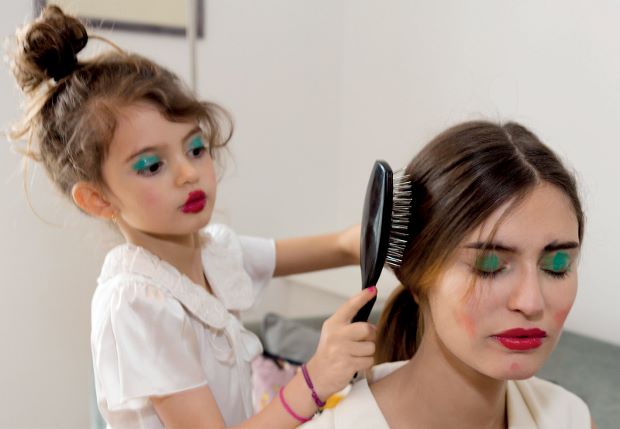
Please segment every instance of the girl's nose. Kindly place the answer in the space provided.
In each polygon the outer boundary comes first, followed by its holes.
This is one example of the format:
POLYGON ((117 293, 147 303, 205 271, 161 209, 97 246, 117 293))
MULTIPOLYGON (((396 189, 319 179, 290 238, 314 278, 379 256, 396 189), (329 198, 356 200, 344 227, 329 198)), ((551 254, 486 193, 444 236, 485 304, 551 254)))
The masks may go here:
POLYGON ((536 320, 542 316, 544 309, 544 298, 542 292, 541 274, 537 267, 526 267, 521 276, 515 279, 516 283, 513 287, 509 298, 508 305, 510 310, 521 312, 528 320, 536 320))
POLYGON ((196 167, 193 163, 186 159, 177 160, 176 183, 177 186, 182 186, 188 184, 195 183, 199 178, 198 171, 196 167))

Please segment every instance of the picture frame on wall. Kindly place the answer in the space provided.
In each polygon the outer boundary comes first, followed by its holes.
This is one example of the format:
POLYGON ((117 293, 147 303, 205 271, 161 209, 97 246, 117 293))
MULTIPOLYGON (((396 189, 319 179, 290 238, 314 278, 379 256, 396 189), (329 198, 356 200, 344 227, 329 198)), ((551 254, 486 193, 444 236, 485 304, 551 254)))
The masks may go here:
MULTIPOLYGON (((48 4, 53 4, 59 6, 67 13, 77 16, 90 27, 106 29, 167 34, 172 35, 185 36, 187 31, 187 1, 183 0, 34 0, 35 16, 39 15, 40 11, 48 4)), ((195 0, 196 36, 200 38, 204 37, 204 0, 195 0)))

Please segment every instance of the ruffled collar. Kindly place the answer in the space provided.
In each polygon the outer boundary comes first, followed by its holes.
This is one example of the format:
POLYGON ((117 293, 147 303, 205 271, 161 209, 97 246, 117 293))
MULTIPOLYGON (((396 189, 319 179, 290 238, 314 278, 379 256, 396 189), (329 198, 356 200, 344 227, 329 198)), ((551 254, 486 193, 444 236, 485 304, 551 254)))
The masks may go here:
POLYGON ((98 280, 100 284, 118 275, 136 275, 144 278, 153 284, 167 290, 193 314, 204 323, 218 329, 224 328, 231 316, 230 311, 242 311, 247 309, 254 303, 254 293, 251 280, 243 266, 243 256, 240 241, 234 232, 224 225, 211 225, 200 232, 203 240, 202 259, 205 274, 213 291, 213 295, 181 273, 173 266, 142 247, 127 243, 118 246, 111 250, 106 257, 98 280))

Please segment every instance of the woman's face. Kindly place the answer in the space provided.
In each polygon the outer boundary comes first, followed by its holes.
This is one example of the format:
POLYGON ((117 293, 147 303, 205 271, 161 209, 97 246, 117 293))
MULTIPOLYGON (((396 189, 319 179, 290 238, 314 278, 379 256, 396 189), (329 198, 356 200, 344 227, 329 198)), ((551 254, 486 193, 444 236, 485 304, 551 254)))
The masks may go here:
POLYGON ((577 264, 579 253, 578 222, 569 198, 554 186, 545 183, 536 187, 497 224, 509 203, 499 209, 461 242, 448 266, 429 293, 427 317, 437 336, 446 349, 466 365, 483 374, 498 379, 521 379, 529 377, 539 370, 558 341, 565 319, 575 299, 577 288, 577 264), (492 235, 491 246, 484 247, 492 235), (493 229, 497 225, 497 230, 493 236, 493 229))

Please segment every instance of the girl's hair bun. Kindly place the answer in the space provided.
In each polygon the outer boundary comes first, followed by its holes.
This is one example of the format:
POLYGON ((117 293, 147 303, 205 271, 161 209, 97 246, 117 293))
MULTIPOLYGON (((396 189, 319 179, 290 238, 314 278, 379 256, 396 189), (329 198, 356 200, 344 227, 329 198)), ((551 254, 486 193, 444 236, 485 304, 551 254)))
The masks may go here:
POLYGON ((26 93, 36 89, 42 82, 53 79, 57 82, 72 73, 78 66, 77 54, 84 48, 88 40, 88 34, 83 24, 76 18, 66 15, 59 7, 51 5, 45 8, 38 19, 28 26, 24 28, 18 36, 18 47, 13 63, 13 72, 19 85, 26 93))

